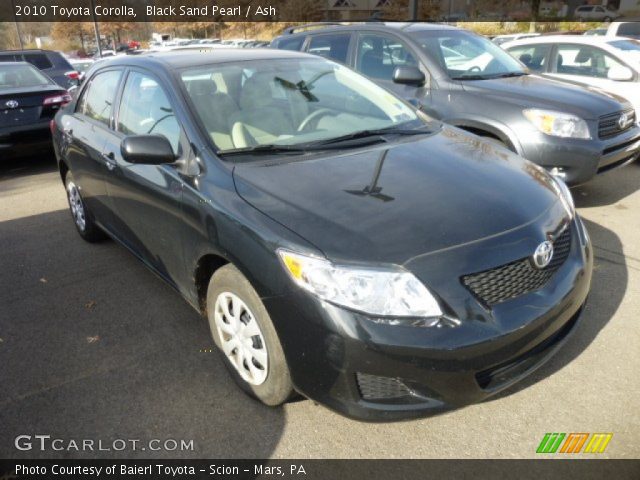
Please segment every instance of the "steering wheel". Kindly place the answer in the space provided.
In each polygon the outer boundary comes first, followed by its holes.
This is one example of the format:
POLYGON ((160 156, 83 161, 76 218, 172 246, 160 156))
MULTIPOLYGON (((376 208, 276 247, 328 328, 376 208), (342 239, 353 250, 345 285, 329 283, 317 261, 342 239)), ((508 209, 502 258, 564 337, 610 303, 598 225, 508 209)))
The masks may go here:
POLYGON ((480 66, 475 65, 468 69, 465 73, 481 72, 482 70, 480 66))
POLYGON ((302 121, 298 127, 296 131, 300 132, 304 131, 313 121, 318 121, 324 116, 329 115, 334 113, 330 109, 326 108, 321 108, 315 111, 310 114, 304 119, 302 121))

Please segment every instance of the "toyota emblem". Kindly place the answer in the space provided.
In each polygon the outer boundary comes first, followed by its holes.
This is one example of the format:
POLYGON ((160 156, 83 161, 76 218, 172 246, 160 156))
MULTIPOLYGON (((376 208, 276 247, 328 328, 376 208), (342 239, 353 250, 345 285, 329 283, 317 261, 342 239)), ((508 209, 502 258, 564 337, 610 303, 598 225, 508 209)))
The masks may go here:
POLYGON ((14 100, 10 100, 5 103, 5 106, 11 109, 17 108, 19 105, 18 101, 14 100))
POLYGON ((537 246, 532 258, 534 265, 539 269, 543 269, 550 263, 553 256, 554 250, 553 244, 549 241, 545 241, 537 246))

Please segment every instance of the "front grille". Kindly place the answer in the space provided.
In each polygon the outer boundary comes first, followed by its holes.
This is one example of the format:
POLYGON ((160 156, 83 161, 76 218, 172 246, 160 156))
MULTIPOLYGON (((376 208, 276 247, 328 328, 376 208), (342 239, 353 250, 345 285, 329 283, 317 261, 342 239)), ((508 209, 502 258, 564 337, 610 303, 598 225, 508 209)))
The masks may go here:
POLYGON ((357 384, 361 397, 366 400, 388 400, 411 396, 411 392, 405 384, 397 378, 385 377, 361 373, 357 372, 356 376, 357 384))
POLYGON ((632 127, 636 122, 636 115, 634 109, 632 108, 623 111, 603 116, 599 118, 598 130, 599 138, 604 139, 613 137, 632 127), (628 121, 624 128, 620 128, 618 121, 623 114, 627 114, 628 121))
POLYGON ((524 258, 496 268, 461 277, 463 284, 485 305, 490 306, 537 290, 544 286, 565 261, 569 254, 571 246, 571 230, 569 226, 554 242, 554 252, 550 263, 544 269, 539 269, 533 266, 530 258, 524 258))

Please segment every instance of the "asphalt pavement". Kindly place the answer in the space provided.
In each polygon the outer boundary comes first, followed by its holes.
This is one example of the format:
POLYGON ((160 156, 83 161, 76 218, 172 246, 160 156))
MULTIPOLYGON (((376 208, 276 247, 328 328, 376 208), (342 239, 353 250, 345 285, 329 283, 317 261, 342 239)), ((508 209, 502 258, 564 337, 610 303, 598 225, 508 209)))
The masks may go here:
POLYGON ((123 248, 111 241, 88 245, 76 234, 67 206, 63 188, 51 157, 0 163, 0 458, 462 458, 532 458, 545 432, 610 432, 614 434, 603 457, 640 459, 640 162, 606 174, 572 192, 594 243, 596 259, 592 290, 581 324, 562 350, 533 376, 489 401, 431 418, 397 423, 374 424, 351 421, 305 399, 272 410, 246 397, 232 382, 212 344, 207 323, 180 297, 123 248), (74 450, 73 443, 92 439, 94 449, 74 450), (175 439, 178 449, 150 450, 149 440, 159 440, 152 445, 173 448, 175 439), (44 452, 34 435, 49 435, 44 452), (126 440, 128 447, 120 451, 116 440, 126 440), (52 450, 50 440, 61 439, 55 445, 63 450, 52 450), (139 440, 134 451, 130 440, 139 440))

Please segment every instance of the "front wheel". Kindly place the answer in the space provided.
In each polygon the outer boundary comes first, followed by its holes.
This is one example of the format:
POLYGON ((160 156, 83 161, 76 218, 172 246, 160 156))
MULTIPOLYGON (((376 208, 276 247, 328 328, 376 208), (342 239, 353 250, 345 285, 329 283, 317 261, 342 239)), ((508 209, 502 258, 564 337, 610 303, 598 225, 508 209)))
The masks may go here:
POLYGON ((75 182, 71 172, 67 172, 64 180, 67 197, 70 210, 75 225, 78 232, 83 239, 88 242, 96 242, 104 239, 106 236, 102 230, 96 225, 81 196, 79 188, 75 182))
POLYGON ((225 363, 237 384, 247 393, 269 406, 276 406, 282 404, 292 395, 293 391, 290 374, 280 342, 270 317, 258 295, 249 282, 233 265, 226 265, 215 272, 210 281, 207 294, 207 316, 214 341, 223 355, 225 363))

